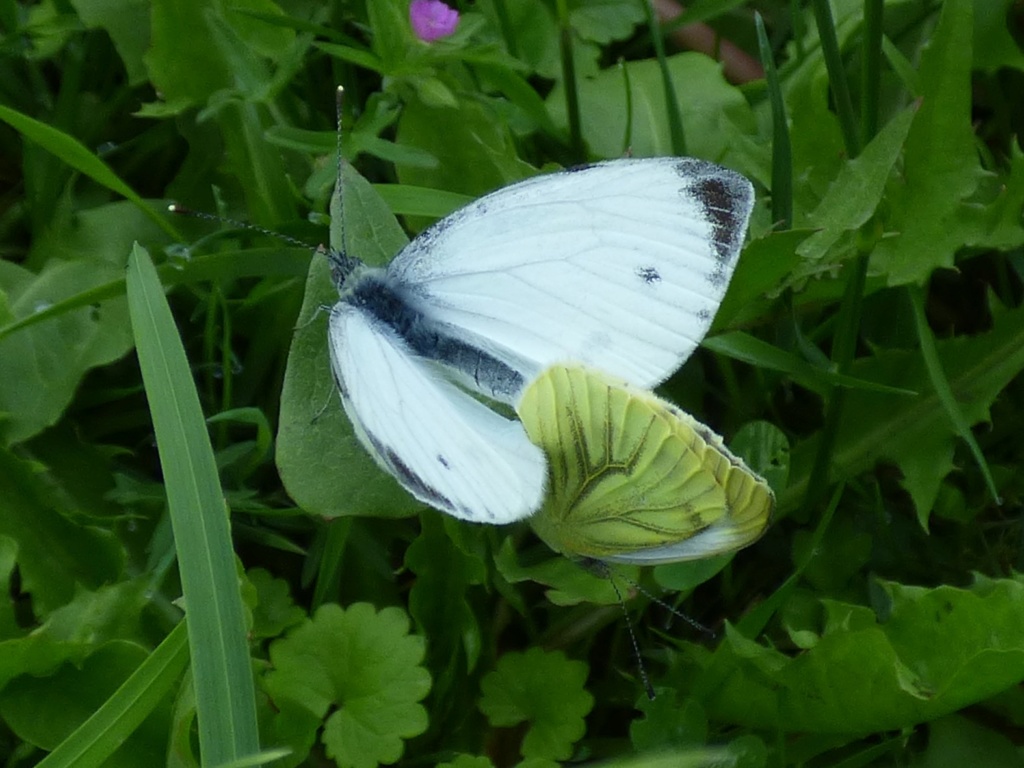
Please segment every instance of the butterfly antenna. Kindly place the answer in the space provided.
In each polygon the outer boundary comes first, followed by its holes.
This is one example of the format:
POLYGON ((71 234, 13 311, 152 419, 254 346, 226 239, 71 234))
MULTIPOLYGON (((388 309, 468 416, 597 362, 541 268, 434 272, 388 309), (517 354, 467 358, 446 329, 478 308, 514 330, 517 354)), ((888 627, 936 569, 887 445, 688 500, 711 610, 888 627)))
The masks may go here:
POLYGON ((332 200, 332 217, 335 213, 334 208, 337 207, 337 214, 339 218, 339 229, 341 233, 339 249, 343 257, 348 252, 346 240, 343 198, 344 190, 343 178, 344 164, 344 156, 342 150, 343 115, 344 89, 340 84, 336 90, 336 150, 337 154, 336 185, 335 193, 336 201, 332 200))
POLYGON ((638 642, 634 630, 633 625, 628 613, 625 602, 612 574, 609 571, 608 578, 618 599, 619 604, 622 610, 633 650, 636 658, 641 679, 649 700, 654 701, 656 697, 655 692, 651 684, 640 652, 638 642))
POLYGON ((712 639, 716 638, 716 633, 712 630, 679 610, 653 594, 636 581, 625 575, 620 573, 618 577, 622 578, 638 591, 656 604, 662 607, 674 616, 681 619, 697 630, 707 635, 712 639))
POLYGON ((250 223, 191 209, 176 203, 168 204, 168 212, 178 215, 182 215, 228 225, 236 228, 269 236, 305 250, 317 250, 314 246, 302 240, 250 223))

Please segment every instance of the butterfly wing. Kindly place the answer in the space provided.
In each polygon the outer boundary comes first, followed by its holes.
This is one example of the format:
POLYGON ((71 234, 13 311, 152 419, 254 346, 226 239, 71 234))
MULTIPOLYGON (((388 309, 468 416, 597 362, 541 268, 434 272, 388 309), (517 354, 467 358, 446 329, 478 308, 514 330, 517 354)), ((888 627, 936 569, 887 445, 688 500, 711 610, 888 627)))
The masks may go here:
POLYGON ((518 409, 529 437, 544 450, 549 460, 549 495, 542 509, 530 520, 537 534, 559 552, 598 559, 646 564, 703 558, 741 548, 757 539, 767 525, 775 499, 769 486, 727 450, 718 436, 668 402, 598 372, 578 367, 552 366, 527 387, 518 409))
POLYGON ((427 229, 397 256, 387 270, 422 313, 457 330, 531 378, 552 363, 571 360, 613 373, 646 388, 666 379, 694 349, 706 333, 727 288, 744 238, 753 202, 753 188, 743 176, 703 161, 678 158, 618 160, 533 178, 485 196, 427 229))
POLYGON ((542 452, 529 441, 521 425, 494 412, 445 379, 434 374, 428 365, 415 357, 391 328, 344 301, 335 305, 330 314, 328 339, 332 366, 347 414, 366 450, 417 499, 456 517, 474 522, 507 523, 525 517, 538 508, 543 496, 546 465, 542 452))

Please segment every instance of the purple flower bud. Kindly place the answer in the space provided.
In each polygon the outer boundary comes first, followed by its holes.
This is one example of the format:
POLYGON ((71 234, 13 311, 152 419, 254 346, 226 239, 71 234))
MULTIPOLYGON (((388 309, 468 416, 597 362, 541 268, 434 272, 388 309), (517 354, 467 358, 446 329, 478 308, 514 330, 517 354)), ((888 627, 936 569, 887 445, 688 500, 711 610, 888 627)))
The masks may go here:
POLYGON ((439 0, 412 0, 409 11, 411 24, 417 37, 426 42, 431 42, 450 35, 455 32, 459 19, 459 13, 439 0))

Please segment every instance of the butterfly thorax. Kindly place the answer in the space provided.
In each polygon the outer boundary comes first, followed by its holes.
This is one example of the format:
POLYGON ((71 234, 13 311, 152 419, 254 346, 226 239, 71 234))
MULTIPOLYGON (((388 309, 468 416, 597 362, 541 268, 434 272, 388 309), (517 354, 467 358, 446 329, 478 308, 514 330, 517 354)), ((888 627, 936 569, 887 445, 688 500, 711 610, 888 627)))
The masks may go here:
POLYGON ((445 374, 457 383, 496 401, 512 404, 525 385, 524 375, 493 354, 477 346, 451 326, 433 319, 419 307, 414 291, 391 278, 385 270, 360 266, 345 280, 340 299, 369 316, 380 330, 398 337, 408 348, 411 353, 441 366, 445 374))

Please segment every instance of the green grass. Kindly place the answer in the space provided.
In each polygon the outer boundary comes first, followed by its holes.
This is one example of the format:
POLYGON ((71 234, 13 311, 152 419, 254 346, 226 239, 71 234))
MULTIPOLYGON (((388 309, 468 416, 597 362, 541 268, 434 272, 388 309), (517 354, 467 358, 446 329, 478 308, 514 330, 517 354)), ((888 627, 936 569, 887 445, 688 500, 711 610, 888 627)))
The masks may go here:
POLYGON ((0 531, 0 757, 8 766, 379 765, 537 766, 584 761, 623 766, 1018 766, 1024 713, 1024 535, 1021 517, 1024 410, 1024 153, 1022 10, 1015 0, 694 1, 681 21, 650 19, 640 0, 495 0, 463 4, 456 35, 428 45, 413 37, 406 2, 95 3, 0 5, 0 531), (315 245, 340 242, 368 263, 383 264, 414 234, 464 201, 537 172, 593 159, 671 154, 684 151, 738 170, 754 182, 758 199, 742 260, 706 344, 660 391, 718 431, 773 484, 779 508, 765 537, 730 558, 617 571, 629 623, 608 580, 550 552, 524 525, 468 525, 417 504, 363 452, 339 405, 326 348, 326 311, 337 297, 315 245), (712 57, 678 48, 681 23, 708 23, 729 70, 763 64, 768 77, 730 82, 712 57), (344 86, 345 210, 335 200, 335 86, 344 86), (251 229, 167 214, 169 201, 297 238, 308 250, 251 229), (671 619, 647 592, 663 597, 715 635, 671 619))

